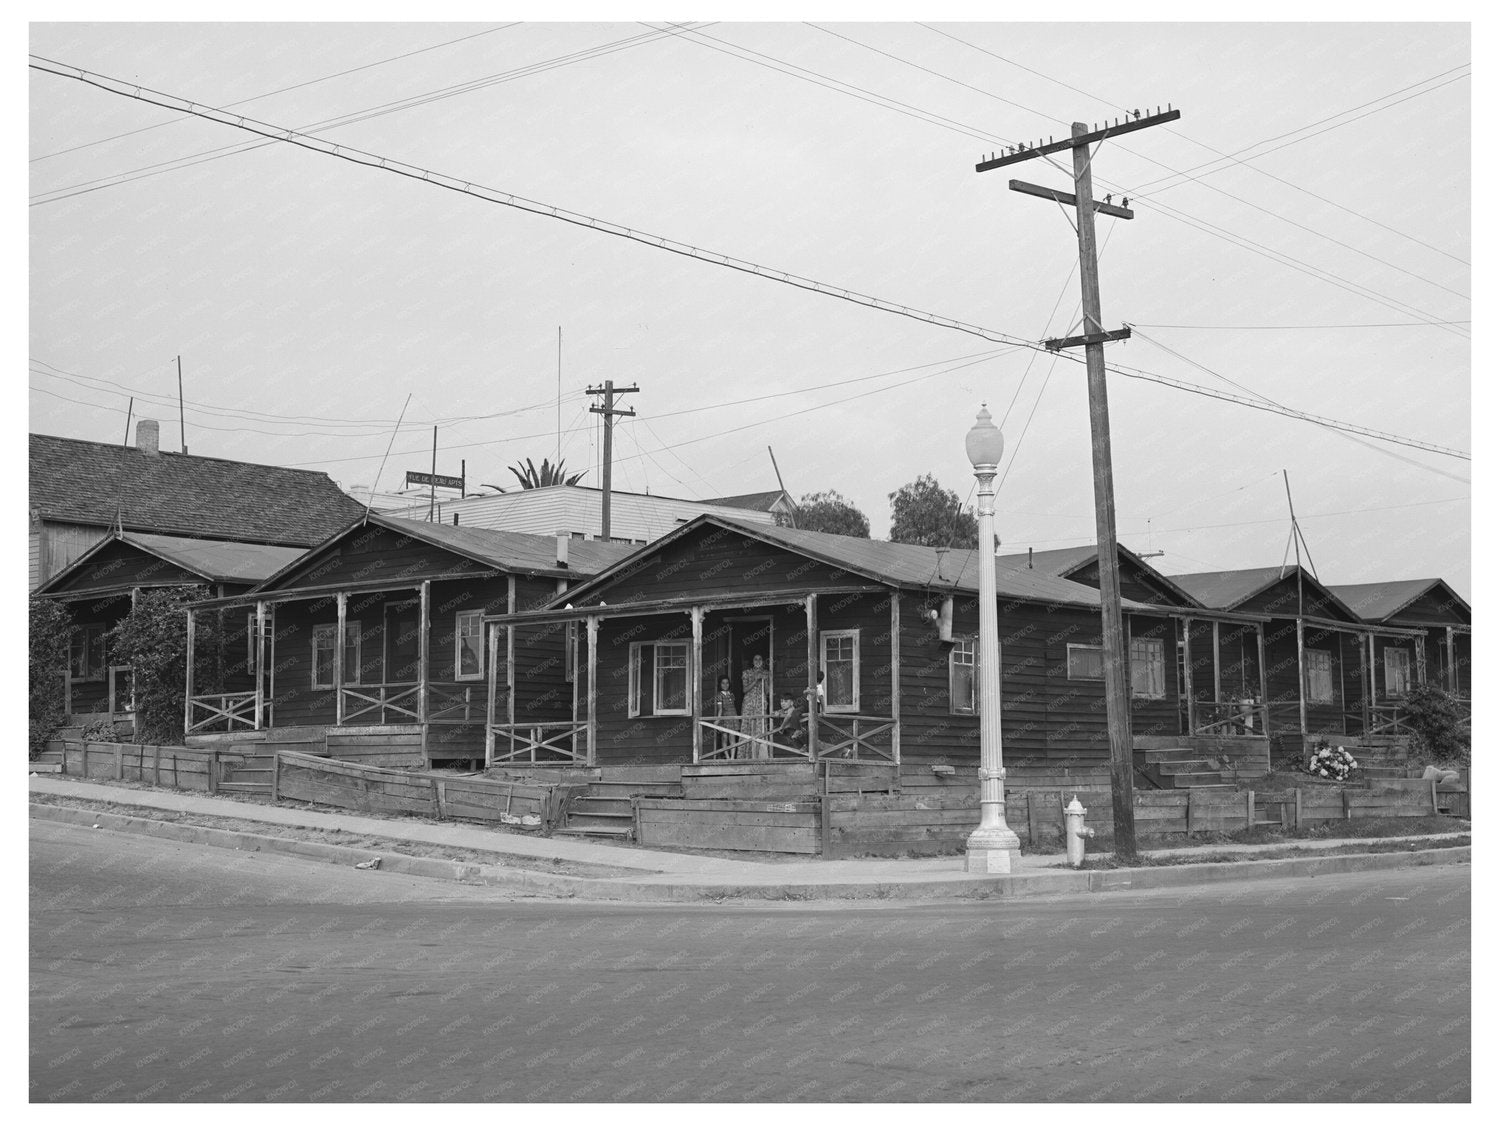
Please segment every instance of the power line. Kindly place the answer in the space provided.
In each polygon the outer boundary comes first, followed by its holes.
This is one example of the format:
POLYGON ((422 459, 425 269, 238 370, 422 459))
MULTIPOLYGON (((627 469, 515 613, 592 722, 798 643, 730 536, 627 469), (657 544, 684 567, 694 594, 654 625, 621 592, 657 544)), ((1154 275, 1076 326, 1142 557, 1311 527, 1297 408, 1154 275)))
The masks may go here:
MULTIPOLYGON (((109 92, 184 112, 354 163, 635 242, 686 257, 975 336, 995 342, 1040 349, 1042 344, 868 295, 640 231, 577 212, 539 202, 411 165, 217 110, 33 55, 30 67, 83 82, 109 92)), ((1163 376, 1112 366, 1119 373, 1206 396, 1243 404, 1425 450, 1468 459, 1466 453, 1301 412, 1288 411, 1163 376)))
MULTIPOLYGON (((322 83, 425 53, 519 26, 520 20, 467 35, 331 74, 308 80, 226 104, 225 109, 238 106, 322 83)), ((31 158, 29 162, 33 164, 71 153, 180 123, 184 118, 173 118, 168 120, 31 158)))
MULTIPOLYGON (((1158 329, 1257 331, 1268 331, 1358 329, 1419 326, 1430 327, 1435 322, 1415 321, 1398 322, 1303 325, 1224 325, 1148 324, 1133 322, 1138 327, 1158 329)), ((1471 324, 1470 319, 1438 322, 1449 324, 1471 324)))

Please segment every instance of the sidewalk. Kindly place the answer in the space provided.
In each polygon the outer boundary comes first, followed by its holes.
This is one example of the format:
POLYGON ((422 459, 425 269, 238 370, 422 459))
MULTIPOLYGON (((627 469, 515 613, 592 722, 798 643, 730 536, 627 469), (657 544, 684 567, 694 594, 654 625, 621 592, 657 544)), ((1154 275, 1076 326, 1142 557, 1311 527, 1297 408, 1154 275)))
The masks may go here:
MULTIPOLYGON (((1384 838, 1414 844, 1412 851, 1086 871, 1068 869, 1062 855, 1020 856, 1016 870, 1008 875, 973 875, 964 871, 960 856, 907 859, 803 859, 775 862, 713 857, 510 833, 478 825, 436 824, 258 804, 202 794, 134 789, 35 773, 29 779, 31 792, 107 802, 118 808, 110 814, 33 803, 31 816, 220 846, 298 854, 330 862, 362 862, 379 856, 381 870, 490 884, 548 896, 642 901, 738 898, 827 899, 998 897, 1153 887, 1470 861, 1469 847, 1423 850, 1421 844, 1443 836, 1384 838), (256 824, 323 830, 495 854, 494 864, 423 858, 255 833, 256 824), (151 816, 162 811, 228 818, 249 823, 235 829, 216 829, 170 823, 151 816), (569 875, 505 865, 506 857, 528 862, 556 862, 596 869, 595 875, 569 875)), ((1217 853, 1330 849, 1362 840, 1300 840, 1283 844, 1214 846, 1217 853)), ((1205 848, 1152 849, 1153 855, 1190 855, 1205 848)))

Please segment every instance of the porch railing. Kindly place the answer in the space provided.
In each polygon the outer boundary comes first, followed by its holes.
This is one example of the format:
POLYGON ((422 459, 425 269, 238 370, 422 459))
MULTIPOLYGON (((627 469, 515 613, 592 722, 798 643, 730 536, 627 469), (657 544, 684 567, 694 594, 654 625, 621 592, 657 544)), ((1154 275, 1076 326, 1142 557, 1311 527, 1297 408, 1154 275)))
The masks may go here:
POLYGON ((530 764, 587 764, 587 721, 559 721, 509 724, 494 724, 489 726, 489 751, 487 765, 523 762, 530 764))
POLYGON ((1408 716, 1400 704, 1390 703, 1370 706, 1368 728, 1365 733, 1371 735, 1400 735, 1414 733, 1408 722, 1408 716))
POLYGON ((1259 703, 1247 705, 1235 701, 1213 702, 1195 700, 1193 704, 1194 728, 1188 733, 1196 735, 1247 736, 1265 736, 1269 728, 1269 707, 1259 703))
POLYGON ((342 723, 347 725, 358 719, 384 725, 394 715, 397 722, 420 722, 419 701, 419 684, 398 682, 367 685, 345 685, 340 689, 343 705, 342 723))
POLYGON ((475 697, 475 685, 458 683, 429 683, 428 688, 427 714, 429 723, 458 723, 481 722, 485 717, 485 709, 482 702, 475 697))
POLYGON ((823 713, 818 716, 818 737, 817 756, 818 760, 835 759, 844 761, 898 763, 899 757, 895 735, 897 721, 889 716, 838 714, 823 713))
POLYGON ((196 695, 189 698, 187 733, 198 731, 223 721, 226 730, 242 729, 256 729, 255 712, 256 692, 245 692, 196 695))
POLYGON ((779 740, 771 736, 770 721, 774 716, 756 720, 756 725, 751 726, 743 716, 736 718, 700 719, 697 724, 702 734, 694 762, 749 760, 811 760, 811 755, 805 743, 797 745, 786 740, 785 735, 779 740))

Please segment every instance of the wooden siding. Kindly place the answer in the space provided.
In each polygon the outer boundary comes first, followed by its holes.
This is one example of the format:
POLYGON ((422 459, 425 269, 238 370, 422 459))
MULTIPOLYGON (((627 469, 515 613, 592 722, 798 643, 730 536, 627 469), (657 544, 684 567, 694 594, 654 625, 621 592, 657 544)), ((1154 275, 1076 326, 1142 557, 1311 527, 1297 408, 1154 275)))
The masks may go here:
MULTIPOLYGON (((1120 591, 1123 598, 1141 603, 1175 607, 1184 607, 1190 605, 1156 575, 1127 558, 1121 558, 1119 570, 1120 591)), ((1090 587, 1096 590, 1100 589, 1099 565, 1096 558, 1078 570, 1066 575, 1067 579, 1090 587)))
POLYGON ((417 586, 425 578, 444 580, 476 575, 491 568, 394 530, 372 525, 353 530, 325 548, 311 552, 296 564, 296 568, 277 581, 274 593, 309 587, 318 588, 342 584, 365 584, 383 581, 417 586))
POLYGON ((37 547, 38 569, 32 588, 55 575, 108 536, 110 530, 97 526, 43 521, 40 528, 37 547))
POLYGON ((104 589, 114 590, 133 586, 194 585, 202 583, 201 578, 176 564, 160 558, 132 545, 117 540, 104 547, 83 568, 54 590, 53 594, 72 594, 104 589))

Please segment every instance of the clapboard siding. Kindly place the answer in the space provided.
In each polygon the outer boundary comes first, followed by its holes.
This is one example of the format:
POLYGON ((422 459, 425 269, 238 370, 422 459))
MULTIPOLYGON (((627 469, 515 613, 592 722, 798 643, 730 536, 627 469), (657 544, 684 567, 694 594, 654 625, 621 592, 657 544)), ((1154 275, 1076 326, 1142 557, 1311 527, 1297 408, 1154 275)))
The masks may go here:
POLYGON ((477 574, 492 569, 474 561, 388 528, 370 525, 357 532, 341 537, 335 545, 312 552, 293 569, 277 581, 275 590, 278 594, 307 587, 324 587, 341 584, 368 584, 383 581, 398 582, 415 587, 426 577, 458 578, 477 574))
POLYGON ((197 585, 204 581, 201 577, 174 563, 151 554, 132 544, 116 540, 98 551, 80 571, 52 589, 51 594, 74 594, 97 590, 127 589, 132 586, 197 585))

